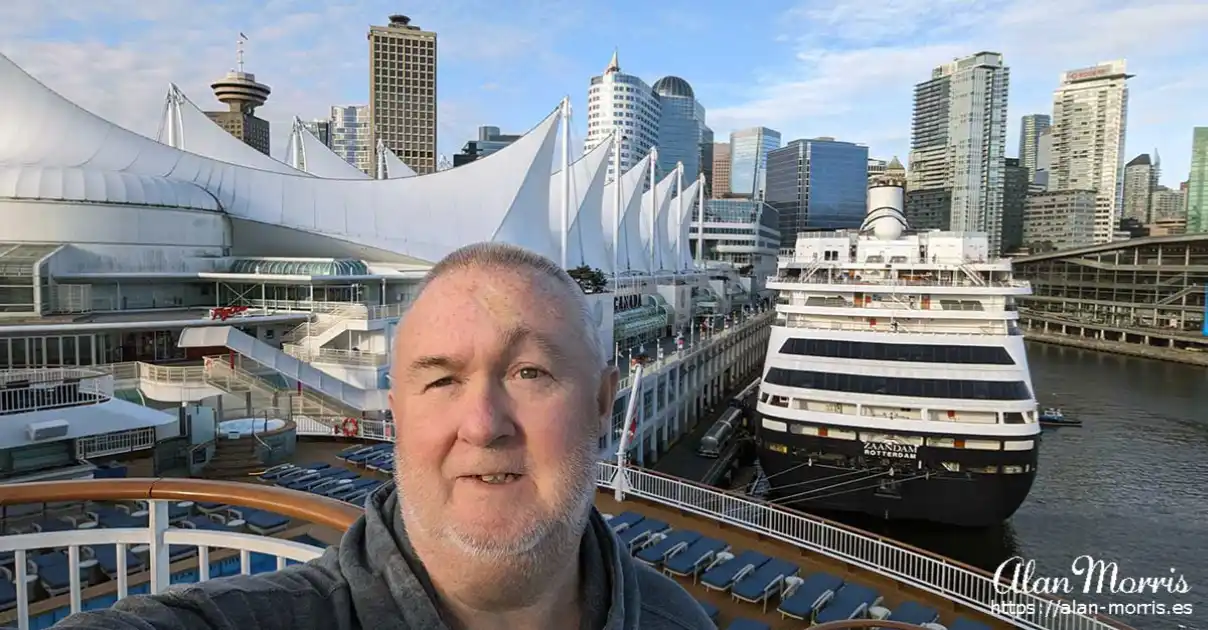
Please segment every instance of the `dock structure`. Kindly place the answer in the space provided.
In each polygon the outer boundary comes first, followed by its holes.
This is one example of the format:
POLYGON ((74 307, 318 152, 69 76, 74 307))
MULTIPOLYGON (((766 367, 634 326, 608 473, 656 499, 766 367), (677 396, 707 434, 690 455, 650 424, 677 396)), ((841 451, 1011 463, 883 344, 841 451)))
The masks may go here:
POLYGON ((1080 248, 1035 254, 1013 260, 1017 276, 1032 283, 1033 294, 1019 300, 1020 323, 1025 336, 1032 340, 1208 366, 1208 325, 1206 321, 1205 288, 1208 284, 1208 233, 1138 238, 1080 248))

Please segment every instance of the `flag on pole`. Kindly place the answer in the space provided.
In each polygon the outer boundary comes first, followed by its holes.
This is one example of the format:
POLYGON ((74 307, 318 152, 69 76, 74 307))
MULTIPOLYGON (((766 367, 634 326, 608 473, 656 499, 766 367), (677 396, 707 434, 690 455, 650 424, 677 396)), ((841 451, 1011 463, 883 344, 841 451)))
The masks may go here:
POLYGON ((242 32, 239 33, 239 38, 244 41, 248 41, 248 37, 242 32))

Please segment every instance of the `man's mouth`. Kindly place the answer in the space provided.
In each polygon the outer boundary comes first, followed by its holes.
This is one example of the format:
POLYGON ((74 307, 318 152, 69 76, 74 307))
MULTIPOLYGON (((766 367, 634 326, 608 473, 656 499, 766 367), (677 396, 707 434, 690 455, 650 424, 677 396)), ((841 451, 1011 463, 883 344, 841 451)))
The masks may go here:
POLYGON ((511 473, 495 473, 493 474, 479 475, 471 476, 470 479, 476 479, 484 483, 495 485, 507 484, 519 479, 520 475, 511 473))

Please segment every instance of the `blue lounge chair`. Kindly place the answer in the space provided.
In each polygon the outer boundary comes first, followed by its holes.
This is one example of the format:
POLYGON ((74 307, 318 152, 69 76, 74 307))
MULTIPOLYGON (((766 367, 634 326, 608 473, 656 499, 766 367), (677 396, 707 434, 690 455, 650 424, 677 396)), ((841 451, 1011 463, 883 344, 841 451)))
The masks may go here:
POLYGON ((0 611, 10 610, 16 606, 17 598, 16 588, 14 583, 0 577, 0 611))
POLYGON ((246 509, 243 512, 243 518, 249 529, 258 534, 264 536, 270 536, 285 530, 289 526, 290 519, 281 515, 269 511, 246 509))
POLYGON ((834 621, 857 619, 865 616, 869 608, 875 605, 881 600, 881 596, 873 589, 859 584, 847 583, 838 590, 833 597, 815 616, 815 623, 819 624, 834 621))
POLYGON ((784 592, 787 578, 796 576, 800 570, 797 565, 779 559, 773 558, 755 570, 747 574, 733 584, 731 591, 732 597, 746 602, 762 604, 766 613, 767 603, 772 595, 779 595, 784 592))
POLYGON ((61 519, 52 519, 48 518, 40 521, 35 524, 39 531, 43 533, 69 531, 76 529, 71 524, 61 519))
POLYGON ((635 525, 644 519, 642 515, 631 511, 627 511, 615 516, 608 520, 608 525, 614 532, 618 532, 635 525))
POLYGON ((697 601, 708 617, 716 623, 718 617, 720 613, 718 607, 708 602, 698 599, 697 601))
MULTIPOLYGON (((117 546, 113 544, 91 546, 93 556, 101 570, 108 577, 115 578, 118 574, 118 565, 117 546)), ((137 573, 145 568, 144 562, 127 547, 125 551, 127 573, 137 573)))
POLYGON ((727 630, 771 630, 771 626, 763 622, 744 618, 736 618, 727 626, 727 630))
POLYGON ((68 556, 61 552, 53 552, 40 555, 32 559, 39 581, 48 594, 53 597, 67 592, 70 588, 70 566, 68 556))
POLYGON ((191 557, 197 554, 197 547, 190 545, 184 545, 176 544, 174 545, 169 545, 169 562, 174 563, 191 557))
POLYGON ((262 472, 258 478, 263 481, 271 481, 275 480, 281 476, 296 469, 298 467, 291 463, 284 463, 269 468, 262 472))
POLYGON ((823 606, 828 602, 843 583, 842 579, 833 575, 819 572, 812 574, 799 584, 791 588, 787 596, 783 596, 780 604, 777 610, 781 613, 782 617, 789 617, 800 620, 809 620, 823 606))
POLYGON ((759 552, 748 550, 732 558, 716 565, 707 570, 701 578, 701 583, 708 589, 726 592, 739 580, 758 569, 771 559, 767 556, 759 552))
POLYGON ((383 451, 389 450, 393 448, 393 444, 383 443, 363 449, 344 458, 347 463, 361 465, 367 460, 374 457, 383 451))
POLYGON ((695 581, 700 572, 714 559, 717 554, 729 549, 728 543, 712 538, 702 537, 687 547, 665 559, 663 566, 663 571, 668 574, 683 577, 691 576, 695 581))
POLYGON ((670 528, 668 524, 657 519, 646 518, 636 524, 617 533, 617 537, 630 553, 636 548, 639 547, 652 535, 656 533, 660 533, 670 528))
POLYGON ((989 626, 981 622, 972 620, 965 617, 958 617, 952 624, 948 626, 949 630, 990 630, 989 626))
POLYGON ((202 515, 198 515, 184 520, 182 523, 185 527, 202 530, 211 531, 229 531, 229 528, 224 525, 220 524, 206 516, 202 515))
POLYGON ((348 457, 366 448, 366 446, 362 444, 356 444, 343 449, 334 456, 338 459, 344 460, 348 457))
POLYGON ((228 508, 227 504, 219 502, 201 502, 196 504, 197 510, 203 514, 208 514, 224 510, 228 508))
POLYGON ((935 609, 925 606, 914 601, 906 601, 896 607, 886 619, 889 621, 897 621, 917 625, 921 625, 934 622, 939 618, 939 613, 935 609))
POLYGON ((636 555, 637 559, 649 565, 654 566, 660 564, 668 557, 694 543, 702 537, 700 533, 689 530, 677 530, 666 534, 658 541, 653 544, 640 549, 636 555))

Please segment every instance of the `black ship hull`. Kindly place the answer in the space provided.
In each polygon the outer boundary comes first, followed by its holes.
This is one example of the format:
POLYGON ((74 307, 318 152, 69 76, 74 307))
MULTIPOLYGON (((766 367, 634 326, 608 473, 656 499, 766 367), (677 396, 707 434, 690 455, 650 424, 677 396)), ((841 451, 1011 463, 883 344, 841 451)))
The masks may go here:
POLYGON ((1000 524, 1011 517, 1027 497, 1035 479, 1039 436, 1032 436, 1032 449, 992 451, 921 446, 914 448, 887 447, 859 442, 760 430, 759 460, 770 485, 770 499, 793 509, 860 513, 883 519, 923 521, 962 527, 986 527, 1000 524))

